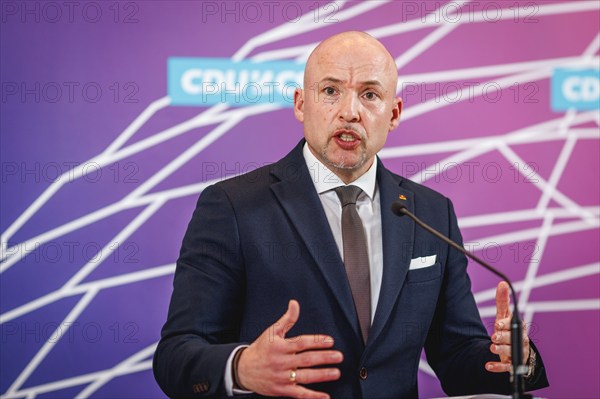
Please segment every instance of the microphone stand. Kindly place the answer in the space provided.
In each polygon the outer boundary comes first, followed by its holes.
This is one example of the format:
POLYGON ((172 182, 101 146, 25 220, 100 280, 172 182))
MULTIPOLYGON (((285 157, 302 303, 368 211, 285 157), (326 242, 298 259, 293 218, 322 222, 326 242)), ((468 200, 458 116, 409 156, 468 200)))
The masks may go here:
POLYGON ((511 372, 511 381, 513 385, 512 399, 531 399, 532 396, 524 392, 524 376, 527 372, 527 366, 523 364, 522 331, 522 325, 519 314, 517 297, 515 291, 509 278, 486 262, 453 241, 422 221, 409 211, 405 205, 399 202, 392 203, 392 212, 398 216, 406 215, 422 228, 454 248, 499 277, 508 283, 513 299, 513 312, 511 320, 511 357, 512 361, 511 372))

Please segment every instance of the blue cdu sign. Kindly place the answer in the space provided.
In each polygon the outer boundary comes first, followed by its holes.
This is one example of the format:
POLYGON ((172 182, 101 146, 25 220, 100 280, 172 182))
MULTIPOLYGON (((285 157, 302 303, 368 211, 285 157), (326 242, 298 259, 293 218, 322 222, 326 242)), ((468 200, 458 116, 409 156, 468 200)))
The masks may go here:
POLYGON ((171 99, 171 105, 188 106, 206 106, 222 103, 232 106, 245 106, 259 104, 275 104, 285 107, 293 106, 294 90, 302 86, 304 64, 290 61, 259 62, 245 61, 235 62, 227 58, 192 58, 170 57, 168 61, 168 95, 171 99))
POLYGON ((600 109, 600 69, 590 68, 560 68, 554 70, 551 81, 551 102, 552 110, 556 112, 562 112, 570 109, 581 110, 589 110, 600 109))

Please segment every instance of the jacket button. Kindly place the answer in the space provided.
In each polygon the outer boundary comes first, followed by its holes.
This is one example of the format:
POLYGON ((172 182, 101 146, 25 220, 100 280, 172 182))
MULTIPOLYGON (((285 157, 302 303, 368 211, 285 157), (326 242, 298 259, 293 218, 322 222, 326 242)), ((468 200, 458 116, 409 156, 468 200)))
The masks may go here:
POLYGON ((366 380, 368 376, 368 373, 366 368, 364 367, 362 367, 359 372, 359 376, 361 380, 366 380))
POLYGON ((201 382, 203 383, 195 384, 192 386, 193 392, 198 394, 200 393, 204 393, 208 392, 209 388, 209 383, 207 382, 201 382))

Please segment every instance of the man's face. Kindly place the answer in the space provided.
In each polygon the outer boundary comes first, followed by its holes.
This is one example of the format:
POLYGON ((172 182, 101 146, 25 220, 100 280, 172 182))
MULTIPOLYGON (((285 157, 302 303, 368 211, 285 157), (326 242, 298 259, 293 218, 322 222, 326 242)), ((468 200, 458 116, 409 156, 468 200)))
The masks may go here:
POLYGON ((366 172, 371 165, 377 152, 384 146, 389 131, 396 127, 399 120, 401 101, 395 97, 396 83, 396 71, 386 52, 377 46, 370 46, 350 48, 333 44, 320 49, 308 63, 305 73, 305 86, 303 91, 297 90, 295 98, 295 112, 297 119, 304 123, 304 132, 309 148, 317 158, 331 169, 346 183, 354 180, 366 172))

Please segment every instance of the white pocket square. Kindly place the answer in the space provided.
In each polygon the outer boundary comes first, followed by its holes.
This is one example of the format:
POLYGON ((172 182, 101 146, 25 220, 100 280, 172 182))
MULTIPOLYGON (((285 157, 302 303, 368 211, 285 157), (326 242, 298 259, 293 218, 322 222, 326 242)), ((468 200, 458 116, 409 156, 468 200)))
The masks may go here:
POLYGON ((420 257, 412 259, 409 266, 409 270, 414 270, 428 267, 433 266, 436 262, 437 255, 430 255, 432 256, 420 257))

